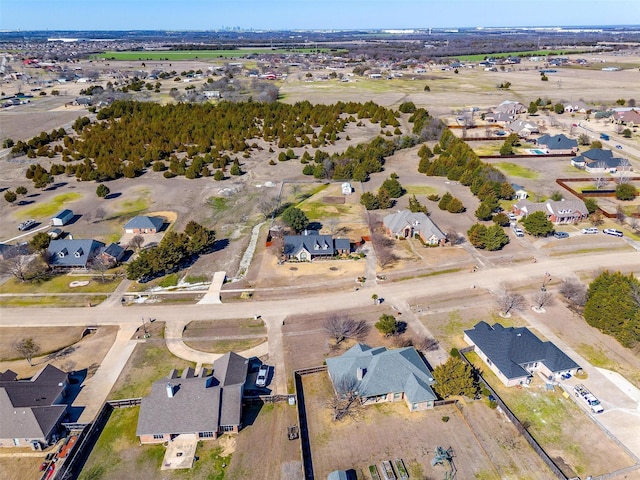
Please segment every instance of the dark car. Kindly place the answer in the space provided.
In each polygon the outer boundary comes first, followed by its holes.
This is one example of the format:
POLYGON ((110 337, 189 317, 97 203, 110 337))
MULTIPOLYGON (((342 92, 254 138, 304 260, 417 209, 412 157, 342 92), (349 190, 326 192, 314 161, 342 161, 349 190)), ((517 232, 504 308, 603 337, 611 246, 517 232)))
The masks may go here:
POLYGON ((568 238, 569 236, 570 235, 566 232, 555 232, 554 235, 554 237, 560 239, 564 238, 568 238))

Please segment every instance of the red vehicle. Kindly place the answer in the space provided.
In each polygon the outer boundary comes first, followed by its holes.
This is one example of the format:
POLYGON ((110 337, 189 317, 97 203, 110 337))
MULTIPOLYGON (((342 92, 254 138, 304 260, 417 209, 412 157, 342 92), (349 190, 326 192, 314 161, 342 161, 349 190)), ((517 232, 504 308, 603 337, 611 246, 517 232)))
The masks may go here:
POLYGON ((50 480, 53 476, 55 469, 55 465, 53 462, 49 467, 47 471, 47 476, 46 474, 45 480, 50 480))

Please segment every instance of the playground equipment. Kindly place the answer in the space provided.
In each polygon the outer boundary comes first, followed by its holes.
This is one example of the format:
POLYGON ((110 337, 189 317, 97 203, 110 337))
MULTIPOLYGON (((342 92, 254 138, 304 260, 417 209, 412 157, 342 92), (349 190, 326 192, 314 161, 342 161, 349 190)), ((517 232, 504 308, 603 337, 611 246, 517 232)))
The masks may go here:
POLYGON ((443 447, 439 446, 435 448, 434 453, 435 455, 430 464, 433 466, 439 465, 448 466, 448 471, 445 472, 444 480, 454 480, 456 473, 456 468, 453 461, 454 456, 452 446, 445 450, 443 447))

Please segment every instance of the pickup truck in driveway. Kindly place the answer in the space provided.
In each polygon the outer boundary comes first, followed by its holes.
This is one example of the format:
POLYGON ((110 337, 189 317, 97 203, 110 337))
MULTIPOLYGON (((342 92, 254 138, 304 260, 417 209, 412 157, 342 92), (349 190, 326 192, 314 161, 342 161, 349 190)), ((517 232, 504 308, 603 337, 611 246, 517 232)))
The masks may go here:
POLYGON ((604 409, 597 398, 582 384, 579 384, 574 387, 575 396, 581 398, 590 408, 593 413, 603 413, 604 409))

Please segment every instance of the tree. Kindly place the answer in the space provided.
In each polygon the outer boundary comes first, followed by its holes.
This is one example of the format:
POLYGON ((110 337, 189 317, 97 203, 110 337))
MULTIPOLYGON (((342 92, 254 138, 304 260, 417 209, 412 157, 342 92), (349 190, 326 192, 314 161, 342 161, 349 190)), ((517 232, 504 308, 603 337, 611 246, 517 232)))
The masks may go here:
POLYGON ((472 367, 459 357, 450 357, 445 363, 437 366, 433 371, 433 376, 435 380, 433 387, 440 398, 445 399, 449 397, 459 395, 474 398, 478 392, 479 388, 478 378, 472 367))
POLYGON ((545 212, 541 211, 538 211, 526 216, 522 221, 522 223, 528 233, 534 236, 540 237, 543 236, 547 236, 554 231, 553 225, 548 219, 545 212))
POLYGON ((440 210, 447 210, 447 208, 450 202, 453 198, 453 196, 448 192, 446 192, 439 201, 438 206, 440 210))
POLYGON ((18 186, 16 189, 16 194, 21 195, 23 196, 27 194, 28 192, 27 188, 23 186, 18 186))
POLYGON ((485 238, 487 230, 487 226, 477 223, 476 223, 467 231, 467 235, 470 243, 475 247, 481 249, 485 247, 485 238))
POLYGON ((450 200, 450 201, 447 206, 447 211, 451 213, 461 213, 465 211, 465 208, 463 204, 458 198, 454 197, 450 200))
POLYGON ((509 238, 500 225, 494 225, 489 227, 488 227, 484 235, 484 248, 489 251, 494 251, 499 250, 505 245, 509 243, 509 238))
POLYGON ((327 402, 327 406, 332 410, 334 421, 340 421, 346 418, 357 419, 362 409, 362 403, 359 395, 357 391, 358 383, 356 378, 349 376, 333 379, 334 393, 327 402))
POLYGON ((365 320, 356 320, 352 319, 347 315, 332 314, 324 321, 324 329, 328 336, 334 340, 336 345, 340 344, 343 340, 352 338, 360 340, 366 337, 370 331, 370 327, 365 320))
POLYGON ((9 255, 5 254, 5 259, 0 264, 0 273, 7 274, 12 276, 21 282, 26 282, 28 277, 32 260, 29 256, 21 255, 17 249, 12 252, 14 255, 9 255))
POLYGON ((496 301, 500 309, 502 315, 506 317, 510 315, 511 311, 517 311, 522 310, 525 306, 525 299, 522 295, 517 293, 505 290, 497 296, 496 301))
POLYGON ((371 297, 374 303, 374 305, 377 305, 378 304, 378 300, 379 296, 378 295, 374 293, 371 297))
POLYGON ((129 247, 133 249, 134 251, 138 251, 144 243, 144 238, 142 235, 138 234, 133 236, 129 242, 129 247))
POLYGON ((634 200, 637 194, 637 190, 635 186, 629 183, 624 183, 617 186, 615 193, 615 195, 618 200, 627 201, 634 200))
POLYGON ((529 106, 528 109, 528 113, 531 115, 535 115, 538 111, 538 106, 536 102, 532 101, 529 106))
POLYGON ((379 204, 377 196, 370 192, 365 192, 361 195, 360 202, 363 206, 364 205, 366 210, 375 210, 379 208, 379 204))
POLYGON ((561 114, 564 113, 564 106, 560 103, 556 103, 553 108, 555 113, 557 114, 561 114))
POLYGON ((486 202, 481 202, 479 206, 476 210, 475 212, 475 216, 480 220, 487 221, 485 220, 490 220, 492 216, 492 209, 490 205, 486 202))
POLYGON ((503 227, 507 226, 510 224, 510 220, 506 213, 501 212, 493 216, 492 220, 494 223, 503 227))
POLYGON ((97 188, 96 189, 96 195, 101 198, 105 198, 109 195, 110 191, 109 187, 104 184, 99 184, 97 188))
POLYGON ((33 366, 32 360, 40 351, 40 346, 31 338, 26 338, 16 343, 14 347, 15 351, 27 360, 30 366, 33 366))
POLYGON ((579 145, 586 146, 590 144, 590 140, 589 136, 585 133, 583 133, 578 136, 578 141, 579 145))
POLYGON ((409 199, 409 210, 414 213, 418 212, 423 212, 426 216, 428 213, 427 207, 419 202, 414 194, 409 199))
POLYGON ((543 309, 545 306, 552 305, 553 301, 553 297, 551 293, 547 291, 539 290, 534 294, 532 298, 534 303, 534 308, 539 311, 543 309))
POLYGON ((398 178, 389 178, 384 181, 380 188, 386 190, 391 198, 399 198, 404 194, 405 190, 397 179, 398 178))
POLYGON ((602 142, 598 140, 595 140, 590 143, 590 149, 602 149, 602 142))
POLYGON ((589 214, 592 214, 598 210, 598 205, 597 201, 593 198, 585 198, 584 201, 586 207, 589 214))
POLYGON ((17 196, 16 193, 10 190, 8 190, 4 193, 4 197, 7 202, 12 204, 13 203, 17 200, 17 196))
POLYGON ((10 138, 8 138, 4 140, 1 147, 6 149, 8 148, 12 148, 15 144, 14 140, 10 138))
POLYGON ((632 137, 632 133, 631 129, 627 128, 626 128, 622 131, 622 135, 626 138, 630 138, 632 137))
POLYGON ((515 152, 513 152, 513 146, 511 142, 505 141, 501 147, 499 152, 501 156, 506 156, 511 155, 515 152))
POLYGON ((235 176, 239 176, 243 173, 239 165, 234 163, 230 169, 230 174, 235 176))
POLYGON ((282 215, 282 220, 291 228, 297 233, 299 233, 307 227, 309 223, 309 221, 307 217, 302 210, 296 207, 291 206, 284 211, 282 215))
POLYGON ((383 314, 376 323, 375 326, 378 331, 385 336, 393 335, 397 333, 399 329, 398 323, 393 315, 383 314))
POLYGON ((558 191, 554 191, 551 196, 551 200, 556 201, 561 201, 563 198, 562 193, 558 191))
POLYGON ((51 236, 44 232, 37 232, 33 237, 30 242, 30 246, 36 251, 40 252, 45 250, 49 247, 51 240, 51 236))
POLYGON ((109 270, 110 266, 99 259, 100 258, 95 257, 89 261, 87 265, 89 269, 99 275, 102 283, 106 283, 106 272, 109 270))
POLYGON ((584 306, 586 302, 587 292, 587 287, 577 280, 573 279, 567 279, 562 282, 559 288, 560 294, 564 296, 568 300, 572 302, 578 306, 584 306))
POLYGON ((378 207, 381 209, 387 209, 393 207, 394 201, 389 193, 386 189, 381 187, 378 191, 377 197, 378 207))
POLYGON ((262 197, 258 204, 258 209, 262 214, 265 220, 270 217, 273 213, 277 205, 277 200, 273 197, 262 197))

